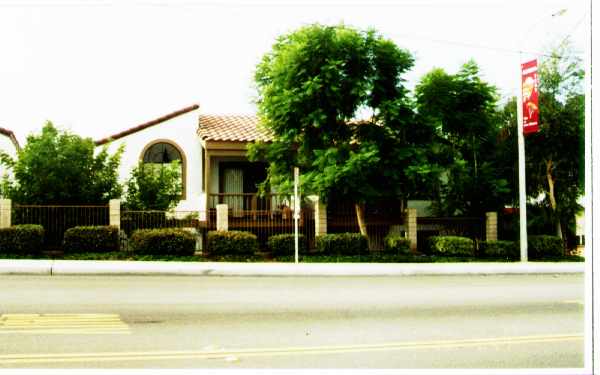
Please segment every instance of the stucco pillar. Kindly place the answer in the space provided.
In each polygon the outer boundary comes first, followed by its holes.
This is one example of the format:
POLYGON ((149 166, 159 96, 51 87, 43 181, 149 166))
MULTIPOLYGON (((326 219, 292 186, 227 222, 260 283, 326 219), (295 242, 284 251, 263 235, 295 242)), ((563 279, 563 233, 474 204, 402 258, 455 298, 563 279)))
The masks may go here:
POLYGON ((109 225, 111 226, 115 226, 120 229, 120 200, 118 199, 111 199, 109 202, 109 225))
POLYGON ((315 236, 327 234, 327 206, 322 202, 318 196, 311 196, 309 197, 313 202, 314 206, 315 232, 315 236))
POLYGON ((486 215, 486 227, 485 240, 488 241, 497 241, 498 239, 498 222, 497 213, 495 212, 487 212, 486 215))
POLYGON ((12 203, 10 199, 0 199, 0 228, 7 228, 11 226, 12 203))
POLYGON ((407 237, 410 241, 410 248, 413 253, 416 253, 417 249, 417 208, 408 208, 406 211, 406 226, 405 224, 406 229, 407 237))
POLYGON ((217 218, 216 219, 216 229, 219 231, 228 231, 228 205, 226 204, 217 204, 216 207, 217 218))

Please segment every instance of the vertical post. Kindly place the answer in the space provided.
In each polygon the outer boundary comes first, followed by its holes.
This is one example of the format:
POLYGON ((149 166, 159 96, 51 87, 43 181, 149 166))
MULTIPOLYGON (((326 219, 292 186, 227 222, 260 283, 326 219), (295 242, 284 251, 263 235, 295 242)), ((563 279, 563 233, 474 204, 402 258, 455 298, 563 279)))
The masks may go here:
POLYGON ((298 194, 299 174, 299 168, 294 166, 294 231, 295 253, 295 262, 297 265, 298 261, 299 253, 298 249, 299 245, 298 228, 298 222, 300 215, 300 199, 298 194))
POLYGON ((314 203, 315 237, 321 235, 327 234, 327 209, 326 204, 323 203, 318 196, 311 196, 310 198, 314 203))
POLYGON ((518 66, 519 70, 518 74, 517 111, 517 118, 518 124, 517 131, 518 143, 519 195, 520 234, 520 259, 523 263, 528 261, 527 236, 526 196, 526 185, 525 162, 525 146, 523 130, 523 119, 522 96, 522 85, 521 54, 519 54, 519 62, 518 66))
POLYGON ((487 212, 486 215, 486 227, 485 240, 488 241, 497 241, 498 237, 497 232, 498 234, 498 222, 497 213, 495 212, 487 212))
POLYGON ((0 228, 7 228, 11 226, 12 203, 10 199, 0 199, 0 228))
POLYGON ((228 205, 226 204, 218 204, 217 206, 216 204, 217 220, 216 227, 217 231, 228 231, 228 205))
POLYGON ((410 241, 410 248, 411 252, 416 253, 417 249, 417 208, 407 208, 406 221, 407 237, 410 241))
POLYGON ((118 199, 111 199, 109 202, 109 225, 114 226, 115 226, 120 229, 120 200, 118 199))

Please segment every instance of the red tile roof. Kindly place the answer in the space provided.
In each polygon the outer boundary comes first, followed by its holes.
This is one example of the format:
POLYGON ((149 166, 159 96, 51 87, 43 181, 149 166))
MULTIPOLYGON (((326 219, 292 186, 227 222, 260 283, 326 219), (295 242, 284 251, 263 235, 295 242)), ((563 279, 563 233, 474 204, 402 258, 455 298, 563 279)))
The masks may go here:
POLYGON ((4 135, 10 139, 14 145, 17 150, 21 149, 17 139, 13 132, 13 131, 0 127, 0 134, 4 135))
POLYGON ((196 104, 195 104, 179 110, 155 119, 141 124, 121 132, 105 138, 95 141, 95 145, 102 145, 109 142, 126 136, 137 132, 158 124, 187 113, 195 110, 200 107, 196 104))
POLYGON ((268 132, 259 127, 260 122, 257 116, 249 115, 199 115, 199 123, 198 134, 202 140, 217 141, 234 141, 238 142, 267 141, 273 140, 268 132))

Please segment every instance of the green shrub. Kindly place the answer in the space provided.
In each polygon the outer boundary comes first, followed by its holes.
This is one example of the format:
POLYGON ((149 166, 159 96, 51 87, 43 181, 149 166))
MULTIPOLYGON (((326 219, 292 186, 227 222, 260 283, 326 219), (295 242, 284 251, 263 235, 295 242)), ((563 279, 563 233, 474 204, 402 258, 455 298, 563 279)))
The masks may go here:
POLYGON ((528 254, 529 258, 536 259, 547 257, 560 257, 564 255, 564 247, 563 242, 558 236, 542 235, 532 235, 528 237, 528 254))
POLYGON ((368 251, 368 242, 366 237, 358 233, 340 233, 336 234, 327 234, 316 237, 316 252, 320 254, 329 255, 353 255, 366 254, 368 251))
POLYGON ((475 249, 473 240, 467 237, 451 236, 432 236, 428 238, 429 249, 432 255, 461 256, 474 256, 475 249))
POLYGON ((120 243, 118 226, 77 226, 66 230, 64 234, 63 247, 64 253, 82 253, 87 252, 94 253, 118 251, 120 243))
MULTIPOLYGON (((281 234, 277 235, 269 236, 267 243, 268 248, 270 252, 274 255, 280 256, 291 255, 295 254, 295 238, 294 234, 281 234)), ((298 245, 299 252, 305 252, 307 247, 306 242, 305 236, 299 233, 298 239, 299 247, 298 245)))
POLYGON ((241 231, 209 231, 207 238, 207 250, 212 255, 251 255, 258 251, 259 247, 257 236, 249 232, 241 231))
POLYGON ((384 239, 384 252, 387 254, 405 254, 407 255, 412 253, 410 249, 410 240, 400 235, 396 234, 388 234, 384 239))
POLYGON ((41 225, 27 224, 17 225, 7 228, 0 229, 0 252, 7 254, 23 254, 33 255, 41 253, 44 237, 44 229, 41 225))
POLYGON ((484 241, 480 243, 480 249, 482 256, 487 257, 491 257, 509 259, 520 259, 520 249, 517 242, 513 241, 484 241))
POLYGON ((179 256, 194 255, 195 252, 196 238, 193 234, 183 229, 169 228, 161 229, 144 229, 136 230, 132 235, 129 241, 130 248, 134 254, 155 255, 174 255, 179 256))

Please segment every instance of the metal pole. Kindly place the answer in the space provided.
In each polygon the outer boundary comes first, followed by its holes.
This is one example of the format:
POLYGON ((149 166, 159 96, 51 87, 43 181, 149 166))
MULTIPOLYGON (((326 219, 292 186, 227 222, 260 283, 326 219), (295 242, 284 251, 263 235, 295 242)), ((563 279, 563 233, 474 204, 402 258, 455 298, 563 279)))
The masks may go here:
POLYGON ((523 119, 521 69, 521 55, 519 52, 519 62, 518 66, 519 70, 518 75, 519 79, 517 89, 517 117, 518 125, 517 129, 518 143, 518 158, 519 180, 519 204, 520 226, 520 259, 523 263, 528 261, 527 236, 526 196, 525 149, 525 145, 523 131, 523 119))
POLYGON ((294 166, 294 231, 295 253, 295 263, 297 264, 299 261, 299 250, 298 252, 299 244, 298 223, 299 217, 300 205, 298 193, 299 175, 299 168, 294 166))

